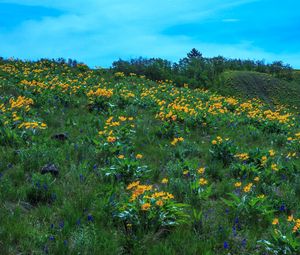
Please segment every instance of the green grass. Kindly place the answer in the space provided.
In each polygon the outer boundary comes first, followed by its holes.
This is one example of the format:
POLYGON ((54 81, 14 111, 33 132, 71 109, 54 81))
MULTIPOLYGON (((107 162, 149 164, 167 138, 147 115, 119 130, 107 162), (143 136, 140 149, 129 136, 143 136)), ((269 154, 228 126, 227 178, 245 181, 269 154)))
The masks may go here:
POLYGON ((285 105, 289 105, 290 108, 296 107, 299 109, 300 105, 300 101, 299 97, 300 91, 300 80, 298 77, 298 71, 295 71, 294 80, 290 82, 280 79, 274 77, 270 75, 256 72, 244 71, 227 71, 220 75, 220 81, 212 88, 220 93, 226 95, 230 95, 242 97, 247 98, 253 98, 255 97, 260 99, 264 102, 270 105, 278 104, 285 105))
MULTIPOLYGON (((213 93, 174 87, 171 83, 162 85, 136 77, 117 77, 80 67, 74 68, 52 63, 30 63, 9 61, 0 63, 0 108, 3 101, 7 111, 0 111, 1 144, 0 149, 0 254, 226 254, 299 254, 299 247, 291 249, 293 242, 300 246, 299 234, 291 232, 292 225, 285 220, 290 214, 299 219, 300 192, 299 161, 300 143, 296 138, 293 142, 287 142, 287 137, 294 137, 300 129, 298 117, 279 124, 277 120, 270 120, 265 117, 250 118, 245 112, 240 115, 238 108, 245 101, 239 98, 236 106, 227 105, 226 98, 216 99, 213 93), (174 200, 163 210, 151 203, 151 210, 145 212, 128 200, 130 191, 126 189, 127 185, 135 180, 174 195, 174 200), (120 142, 109 144, 97 133, 104 128, 106 121, 110 116, 134 116, 133 127, 125 121, 113 129, 120 142), (168 113, 170 109, 166 106, 180 96, 188 101, 180 105, 196 109, 197 115, 173 109, 173 114, 177 114, 177 121, 162 120, 155 116, 161 112, 168 113), (21 95, 32 98, 34 102, 29 112, 21 112, 23 108, 15 109, 24 120, 13 120, 9 100, 21 95), (265 200, 253 206, 241 202, 239 206, 230 206, 224 199, 230 200, 230 194, 235 194, 240 198, 254 199, 261 194, 267 196, 265 200), (96 97, 93 102, 86 93, 99 88, 113 89, 113 96, 108 98, 96 97), (21 121, 39 121, 47 124, 47 128, 37 130, 17 128, 21 121), (285 242, 276 240, 272 223, 274 218, 279 218, 280 223, 277 227, 285 235, 291 235, 291 240, 285 242), (55 164, 59 170, 59 176, 40 175, 41 168, 49 163, 55 164), (22 86, 22 80, 37 81, 54 87, 35 91, 36 87, 22 86), (237 181, 243 182, 243 187, 250 183, 255 184, 249 193, 234 187, 237 181), (171 220, 164 225, 150 215, 158 209, 160 221, 169 216, 171 220), (268 240, 274 245, 268 253, 258 240, 268 240), (69 138, 65 141, 52 139, 53 134, 66 133, 69 138), (233 154, 248 153, 251 160, 239 161, 233 154), (80 87, 76 92, 64 91, 60 84, 80 87), (222 105, 221 109, 226 109, 225 113, 210 111, 216 102, 222 105), (267 166, 260 165, 262 155, 267 155, 269 161, 267 166), (221 145, 211 145, 218 135, 224 139, 221 145), (171 141, 178 136, 185 140, 172 146, 171 141), (117 157, 123 153, 128 161, 125 165, 117 157), (277 172, 270 169, 274 162, 281 169, 277 172), (131 221, 124 216, 119 215, 125 212, 135 218, 131 221), (132 171, 126 178, 121 174, 124 169, 132 171), (163 110, 158 104, 162 99, 167 102, 163 110), (198 167, 206 167, 203 175, 197 172, 198 167), (206 185, 199 185, 200 177, 208 181, 206 185), (14 66, 18 71, 7 71, 7 66, 14 66), (295 157, 287 159, 288 152, 296 153, 295 157), (260 176, 260 183, 252 181, 255 176, 260 176), (162 178, 168 178, 168 184, 161 184, 162 178), (200 98, 203 103, 201 110, 197 108, 200 98), (271 148, 276 152, 274 157, 269 156, 271 148), (123 97, 130 91, 134 97, 123 97), (138 154, 144 155, 140 160, 134 157, 138 154), (147 171, 139 173, 140 168, 147 171), (129 212, 130 205, 134 210, 129 212)), ((277 96, 290 85, 277 80, 266 75, 246 72, 223 73, 226 80, 224 87, 217 89, 227 94, 237 95, 236 88, 243 92, 242 96, 259 97, 268 104, 251 102, 262 113, 269 108, 268 103, 274 103, 273 95, 282 103, 297 105, 296 88, 289 91, 289 97, 277 96), (262 87, 255 86, 264 83, 262 87)))

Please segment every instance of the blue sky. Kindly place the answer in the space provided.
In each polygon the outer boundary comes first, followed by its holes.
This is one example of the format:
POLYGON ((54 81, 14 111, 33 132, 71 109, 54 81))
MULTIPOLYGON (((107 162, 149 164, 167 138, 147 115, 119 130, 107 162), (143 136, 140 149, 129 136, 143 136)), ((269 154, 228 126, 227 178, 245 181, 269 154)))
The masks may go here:
POLYGON ((199 1, 183 0, 40 0, 0 0, 0 56, 27 59, 36 59, 44 57, 53 58, 63 57, 76 59, 84 62, 92 67, 97 66, 108 67, 115 60, 119 58, 127 59, 140 56, 149 57, 159 57, 175 61, 185 56, 188 51, 195 47, 208 57, 220 55, 230 58, 237 58, 264 59, 268 62, 280 59, 296 68, 300 68, 300 2, 295 0, 203 0, 199 1))

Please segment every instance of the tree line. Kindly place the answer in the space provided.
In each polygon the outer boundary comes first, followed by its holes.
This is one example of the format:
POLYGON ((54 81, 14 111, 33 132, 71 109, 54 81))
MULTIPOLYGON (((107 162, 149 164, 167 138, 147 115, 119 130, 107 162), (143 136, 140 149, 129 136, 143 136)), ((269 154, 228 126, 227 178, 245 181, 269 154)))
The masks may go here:
POLYGON ((221 73, 228 70, 249 71, 253 71, 270 74, 278 78, 289 80, 293 80, 293 69, 290 65, 285 64, 281 61, 275 61, 271 63, 267 63, 263 60, 255 60, 228 59, 220 56, 209 58, 203 57, 202 53, 197 50, 194 47, 187 55, 187 56, 174 63, 165 59, 157 58, 145 58, 141 57, 128 60, 124 60, 120 59, 112 63, 111 70, 118 72, 123 72, 127 75, 134 73, 138 75, 144 75, 148 78, 154 80, 171 80, 180 85, 186 83, 194 87, 208 87, 216 81, 221 73))

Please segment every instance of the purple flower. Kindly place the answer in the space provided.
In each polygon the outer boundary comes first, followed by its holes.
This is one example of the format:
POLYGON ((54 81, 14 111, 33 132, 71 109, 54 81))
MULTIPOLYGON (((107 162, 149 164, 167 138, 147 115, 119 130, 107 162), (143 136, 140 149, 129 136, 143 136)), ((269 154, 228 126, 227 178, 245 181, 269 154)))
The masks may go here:
POLYGON ((49 238, 50 241, 54 241, 55 239, 55 237, 51 235, 49 238))
POLYGON ((59 223, 59 227, 62 228, 64 227, 64 221, 60 221, 59 223))
POLYGON ((233 223, 238 224, 239 222, 239 220, 237 216, 235 219, 235 222, 233 223))
POLYGON ((234 225, 232 228, 233 236, 236 237, 237 235, 236 227, 234 225))
POLYGON ((80 182, 83 182, 84 181, 84 177, 81 173, 79 176, 80 178, 80 182))
POLYGON ((94 220, 93 216, 90 214, 88 214, 87 219, 89 221, 93 222, 94 220))
POLYGON ((247 240, 245 239, 243 239, 241 244, 243 248, 244 247, 245 247, 247 243, 247 240))
POLYGON ((229 244, 225 241, 223 245, 224 249, 229 249, 229 244))
POLYGON ((282 204, 279 209, 281 212, 285 211, 286 209, 284 204, 282 204))

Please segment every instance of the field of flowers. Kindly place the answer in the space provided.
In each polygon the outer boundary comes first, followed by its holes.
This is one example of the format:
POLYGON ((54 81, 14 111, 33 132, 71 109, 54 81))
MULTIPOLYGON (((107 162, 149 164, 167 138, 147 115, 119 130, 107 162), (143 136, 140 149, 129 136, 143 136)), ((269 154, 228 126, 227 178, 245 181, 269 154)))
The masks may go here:
POLYGON ((189 88, 186 83, 181 89, 169 81, 154 82, 133 74, 126 76, 122 73, 111 74, 104 70, 90 70, 85 64, 74 67, 45 60, 33 63, 7 60, 0 63, 0 254, 244 254, 300 254, 300 129, 299 114, 282 106, 271 107, 256 99, 246 101, 238 98, 221 96, 206 90, 189 88))

